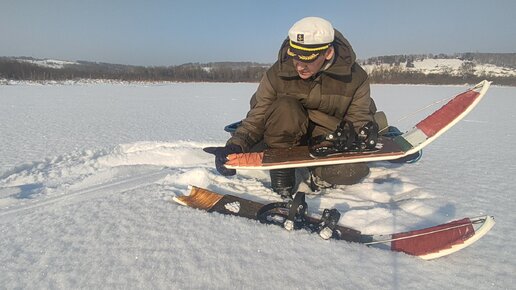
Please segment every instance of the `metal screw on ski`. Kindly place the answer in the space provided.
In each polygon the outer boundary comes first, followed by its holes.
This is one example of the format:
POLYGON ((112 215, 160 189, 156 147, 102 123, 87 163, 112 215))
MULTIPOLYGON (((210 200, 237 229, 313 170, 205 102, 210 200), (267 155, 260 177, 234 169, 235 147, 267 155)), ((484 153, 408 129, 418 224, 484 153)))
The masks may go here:
POLYGON ((337 225, 341 215, 339 211, 336 209, 325 209, 322 216, 321 221, 319 225, 319 233, 320 237, 326 240, 331 239, 334 235, 335 234, 339 235, 337 234, 335 229, 337 225))
POLYGON ((303 223, 306 215, 307 209, 307 204, 305 198, 305 193, 301 192, 297 192, 293 200, 288 203, 289 214, 286 220, 283 225, 286 230, 291 231, 295 229, 296 222, 300 222, 303 223))
POLYGON ((334 154, 343 152, 352 151, 357 137, 354 131, 352 122, 347 121, 342 121, 334 132, 330 132, 329 134, 317 136, 314 138, 309 140, 310 142, 309 150, 311 155, 314 157, 322 157, 334 154))
POLYGON ((359 130, 358 137, 359 143, 358 141, 358 146, 360 151, 371 150, 375 149, 376 145, 378 141, 379 133, 379 128, 377 123, 372 121, 371 121, 362 126, 359 130))

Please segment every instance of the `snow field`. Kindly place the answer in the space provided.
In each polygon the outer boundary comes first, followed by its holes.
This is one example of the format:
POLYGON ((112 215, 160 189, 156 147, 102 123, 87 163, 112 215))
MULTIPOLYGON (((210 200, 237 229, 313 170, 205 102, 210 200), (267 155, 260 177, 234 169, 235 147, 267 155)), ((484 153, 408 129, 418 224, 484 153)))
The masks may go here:
MULTIPOLYGON (((340 222, 368 233, 380 234, 414 229, 468 216, 491 214, 498 218, 495 228, 476 244, 449 257, 427 262, 405 255, 343 242, 323 241, 316 235, 300 232, 293 233, 247 220, 189 209, 170 202, 173 196, 188 193, 188 184, 204 187, 221 193, 234 194, 265 202, 279 199, 269 188, 268 172, 246 170, 231 178, 217 175, 211 156, 201 151, 204 146, 223 145, 228 135, 221 130, 223 126, 244 116, 256 84, 210 84, 128 85, 97 84, 61 86, 0 86, 0 132, 3 142, 0 159, 0 286, 8 288, 170 288, 251 289, 261 288, 342 289, 438 289, 447 288, 510 289, 514 283, 515 253, 509 238, 514 232, 514 179, 516 154, 496 144, 513 144, 516 139, 509 126, 514 118, 514 88, 492 87, 483 101, 467 118, 429 146, 420 162, 402 166, 386 163, 371 164, 371 174, 360 184, 333 189, 307 196, 310 210, 314 212, 333 206, 344 212, 340 222)), ((391 123, 433 101, 452 96, 466 87, 453 86, 372 86, 372 92, 378 107, 386 112, 391 123)), ((306 171, 298 170, 299 190, 308 190, 306 171)), ((406 119, 398 125, 403 131, 415 121, 406 119)))

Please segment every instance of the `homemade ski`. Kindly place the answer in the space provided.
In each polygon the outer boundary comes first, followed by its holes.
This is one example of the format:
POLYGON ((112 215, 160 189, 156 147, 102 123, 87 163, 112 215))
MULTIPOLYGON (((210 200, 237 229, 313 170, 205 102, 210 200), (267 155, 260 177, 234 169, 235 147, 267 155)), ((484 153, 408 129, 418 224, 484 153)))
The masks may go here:
POLYGON ((225 166, 232 169, 271 169, 292 168, 350 163, 395 160, 415 154, 448 130, 468 114, 481 100, 487 91, 490 85, 489 81, 484 80, 472 88, 454 97, 445 105, 418 123, 410 130, 399 136, 391 137, 382 136, 378 138, 375 150, 360 152, 346 152, 320 157, 314 157, 307 146, 301 146, 283 149, 267 149, 263 152, 230 154, 225 166))
POLYGON ((231 195, 222 195, 202 188, 192 187, 189 195, 174 197, 174 201, 182 205, 211 212, 238 216, 260 221, 264 223, 278 225, 290 230, 307 230, 311 232, 318 232, 321 237, 347 241, 354 242, 400 252, 419 257, 426 260, 433 259, 448 255, 458 251, 472 244, 482 237, 494 226, 495 222, 493 216, 484 216, 472 218, 466 218, 427 228, 388 235, 366 235, 355 229, 338 224, 339 212, 338 216, 335 210, 325 210, 321 217, 315 217, 306 214, 306 205, 303 193, 297 193, 293 203, 282 202, 266 204, 231 195), (297 194, 302 194, 302 198, 298 198, 297 194), (297 213, 295 219, 293 213, 297 213))

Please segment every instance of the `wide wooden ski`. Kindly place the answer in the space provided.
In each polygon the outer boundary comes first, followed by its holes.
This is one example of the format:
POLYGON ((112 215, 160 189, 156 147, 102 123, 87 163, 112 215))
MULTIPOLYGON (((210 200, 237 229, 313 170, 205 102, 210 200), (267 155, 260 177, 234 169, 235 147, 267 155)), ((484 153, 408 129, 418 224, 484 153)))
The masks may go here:
MULTIPOLYGON (((400 252, 419 257, 426 260, 433 259, 448 255, 458 251, 474 243, 488 232, 495 225, 494 216, 481 216, 473 218, 466 218, 427 228, 389 235, 371 235, 363 234, 358 230, 339 224, 336 229, 340 234, 332 238, 350 242, 354 242, 400 252)), ((231 195, 222 195, 209 190, 196 187, 191 187, 190 195, 174 197, 174 201, 182 205, 207 211, 259 220, 259 214, 268 205, 231 195)), ((310 225, 317 225, 320 221, 318 217, 308 216, 306 222, 310 225)), ((282 225, 281 219, 286 213, 278 210, 278 221, 272 224, 282 225)))
POLYGON ((442 107, 418 123, 411 129, 400 136, 392 137, 380 137, 377 144, 377 150, 370 152, 348 152, 316 158, 310 155, 308 147, 304 146, 282 149, 267 149, 263 152, 230 154, 225 166, 232 169, 257 169, 261 170, 304 167, 378 161, 395 160, 418 152, 456 124, 478 104, 487 91, 490 85, 489 81, 484 80, 472 88, 457 95, 442 107))

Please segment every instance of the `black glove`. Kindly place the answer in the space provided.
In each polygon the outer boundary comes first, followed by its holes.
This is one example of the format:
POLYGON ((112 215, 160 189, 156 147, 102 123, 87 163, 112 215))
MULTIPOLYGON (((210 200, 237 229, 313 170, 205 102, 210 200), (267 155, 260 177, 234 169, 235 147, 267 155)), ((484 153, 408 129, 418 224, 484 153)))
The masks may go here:
POLYGON ((227 156, 234 153, 242 153, 242 150, 240 146, 233 144, 229 144, 224 147, 207 147, 202 149, 206 152, 215 155, 215 162, 216 168, 219 173, 224 176, 229 176, 237 174, 235 169, 229 169, 224 166, 225 162, 228 161, 227 156))

